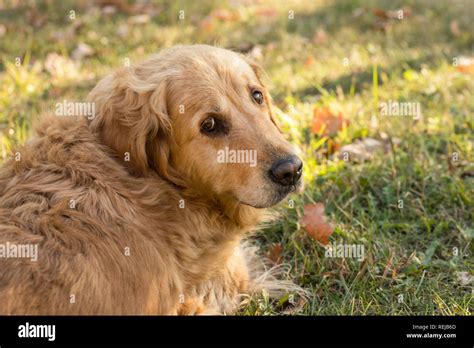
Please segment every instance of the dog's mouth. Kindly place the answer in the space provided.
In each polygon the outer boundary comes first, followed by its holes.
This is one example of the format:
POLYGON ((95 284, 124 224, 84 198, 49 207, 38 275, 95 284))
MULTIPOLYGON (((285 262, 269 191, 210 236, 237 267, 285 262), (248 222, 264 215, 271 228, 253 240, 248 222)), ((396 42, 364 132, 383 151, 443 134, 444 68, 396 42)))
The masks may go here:
POLYGON ((266 202, 257 204, 248 202, 244 201, 246 200, 237 199, 239 202, 241 204, 253 207, 253 208, 262 209, 271 207, 279 203, 284 199, 291 193, 300 191, 302 187, 302 180, 295 184, 297 185, 292 185, 284 187, 279 187, 273 195, 269 197, 269 198, 266 202))

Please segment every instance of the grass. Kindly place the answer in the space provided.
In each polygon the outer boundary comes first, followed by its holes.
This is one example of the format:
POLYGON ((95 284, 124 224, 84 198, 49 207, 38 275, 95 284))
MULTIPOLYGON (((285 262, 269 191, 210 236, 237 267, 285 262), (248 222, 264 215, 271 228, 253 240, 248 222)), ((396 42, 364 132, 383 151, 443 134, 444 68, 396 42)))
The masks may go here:
MULTIPOLYGON (((473 284, 459 282, 459 272, 473 273, 473 178, 473 145, 474 79, 453 66, 453 57, 472 56, 474 41, 471 17, 474 7, 470 1, 281 1, 234 5, 219 2, 157 1, 156 12, 145 25, 130 24, 130 17, 139 14, 120 11, 107 16, 97 7, 84 7, 71 1, 55 1, 9 7, 0 2, 0 23, 7 30, 0 39, 0 143, 3 160, 30 136, 31 125, 37 115, 53 110, 56 103, 65 99, 80 101, 105 73, 129 60, 133 63, 162 48, 177 44, 206 43, 244 51, 256 47, 262 51, 261 63, 267 72, 278 118, 290 140, 302 150, 305 163, 305 192, 292 198, 294 206, 285 201, 277 209, 282 217, 277 223, 262 230, 254 238, 264 252, 275 244, 281 244, 283 262, 291 265, 290 277, 312 293, 306 304, 301 302, 294 314, 336 315, 472 315, 473 284), (365 249, 365 259, 361 262, 351 258, 327 258, 324 247, 307 235, 298 222, 303 213, 303 205, 314 202, 324 202, 328 219, 336 225, 330 243, 361 244, 365 249), (329 141, 342 146, 367 137, 390 140, 390 150, 362 163, 341 160, 326 151, 329 141), (310 133, 313 107, 326 108, 350 118, 350 126, 330 139, 310 133), (378 103, 387 100, 420 102, 423 118, 379 116, 378 103), (382 31, 380 19, 373 15, 373 9, 394 10, 408 7, 412 15, 388 21, 382 31), (79 42, 88 44, 95 52, 77 63, 68 58, 79 42), (239 11, 239 20, 205 19, 215 9, 239 11), (49 67, 52 52, 64 57, 57 65, 63 69, 49 67), (185 20, 178 19, 179 10, 185 10, 185 20), (289 11, 294 11, 295 19, 288 19, 289 11), (75 11, 75 20, 69 18, 71 9, 75 11), (460 28, 452 30, 453 23, 460 28)), ((286 297, 275 301, 262 294, 241 311, 245 315, 277 314, 292 308, 286 297)))

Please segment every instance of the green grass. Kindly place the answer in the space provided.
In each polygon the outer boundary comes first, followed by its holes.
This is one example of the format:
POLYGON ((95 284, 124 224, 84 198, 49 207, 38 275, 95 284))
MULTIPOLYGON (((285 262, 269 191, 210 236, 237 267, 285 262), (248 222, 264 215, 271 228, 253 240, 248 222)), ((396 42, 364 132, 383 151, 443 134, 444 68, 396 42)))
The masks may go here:
MULTIPOLYGON (((277 223, 259 232, 254 238, 264 252, 275 243, 283 245, 283 262, 291 265, 290 276, 312 294, 297 314, 400 315, 472 315, 472 284, 463 285, 458 279, 458 271, 473 274, 473 181, 472 176, 474 153, 473 142, 474 76, 459 71, 452 63, 454 57, 473 55, 474 39, 472 24, 473 3, 469 1, 275 1, 269 3, 240 5, 216 2, 157 1, 158 13, 145 25, 126 24, 130 15, 119 11, 105 19, 98 8, 85 8, 70 1, 54 1, 32 6, 5 7, 0 12, 0 22, 7 30, 0 40, 0 161, 28 138, 32 122, 43 112, 54 110, 55 103, 64 100, 81 100, 102 76, 128 58, 133 63, 162 48, 177 44, 206 43, 241 50, 257 45, 263 51, 261 62, 267 72, 278 118, 290 140, 299 146, 305 160, 305 192, 291 198, 296 202, 292 209, 286 201, 277 208, 282 217, 277 223), (312 109, 316 107, 327 107, 350 118, 350 126, 331 139, 342 146, 366 137, 391 139, 391 150, 363 163, 346 162, 326 153, 328 139, 311 134, 312 109), (325 248, 307 236, 299 223, 304 204, 323 201, 328 218, 337 226, 330 243, 363 244, 365 249, 365 260, 325 257, 325 248), (55 53, 68 58, 79 41, 93 47, 94 55, 53 76, 44 65, 48 54, 55 53), (420 102, 423 116, 419 121, 409 117, 381 117, 377 103, 389 100, 420 102), (395 10, 404 6, 411 8, 411 16, 394 21, 384 30, 377 30, 373 8, 395 10), (211 29, 201 22, 212 10, 222 8, 241 12, 239 21, 215 21, 211 29), (276 9, 276 16, 257 15, 259 7, 276 9), (56 38, 80 23, 70 38, 56 38), (116 28, 127 26, 129 32, 121 38, 116 28), (457 22, 460 33, 455 34, 449 29, 453 21, 457 22), (317 31, 325 32, 326 39, 312 40, 317 31), (70 9, 75 10, 76 20, 68 19, 70 9), (185 20, 178 20, 179 10, 185 10, 185 20), (295 19, 288 20, 289 10, 294 10, 295 19), (17 57, 22 59, 22 65, 14 65, 17 57)), ((275 301, 259 295, 241 313, 250 315, 275 314, 291 308, 286 297, 275 301)))

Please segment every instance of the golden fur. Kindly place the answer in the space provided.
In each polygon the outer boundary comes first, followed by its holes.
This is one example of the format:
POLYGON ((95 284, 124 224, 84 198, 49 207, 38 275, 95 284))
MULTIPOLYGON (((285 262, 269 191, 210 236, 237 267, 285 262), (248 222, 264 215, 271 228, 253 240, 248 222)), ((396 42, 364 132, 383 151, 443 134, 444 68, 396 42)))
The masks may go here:
POLYGON ((280 191, 265 175, 273 161, 294 152, 279 131, 272 116, 269 96, 261 81, 261 70, 244 57, 230 51, 208 46, 181 46, 166 50, 136 66, 121 69, 101 80, 88 97, 98 110, 92 120, 81 117, 48 117, 37 126, 37 136, 20 150, 21 160, 11 159, 0 171, 0 243, 38 244, 40 253, 37 262, 22 258, 0 258, 0 314, 174 314, 233 313, 237 308, 242 295, 264 287, 265 281, 255 268, 255 254, 240 242, 264 217, 263 207, 274 205, 290 191, 280 191), (212 138, 201 135, 198 126, 210 111, 224 115, 232 127, 226 137, 212 138), (232 149, 256 149, 258 154, 258 165, 216 163, 216 152, 226 146, 232 149), (257 105, 248 95, 252 85, 264 90, 265 104, 257 105))

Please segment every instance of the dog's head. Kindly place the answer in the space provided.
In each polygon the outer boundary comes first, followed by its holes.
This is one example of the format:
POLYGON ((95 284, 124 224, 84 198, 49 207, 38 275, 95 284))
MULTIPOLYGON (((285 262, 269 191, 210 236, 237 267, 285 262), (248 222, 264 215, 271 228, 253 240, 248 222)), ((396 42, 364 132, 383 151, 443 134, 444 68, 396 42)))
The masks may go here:
POLYGON ((281 201, 287 194, 301 187, 302 163, 281 133, 272 114, 270 97, 262 80, 262 71, 258 66, 241 55, 230 51, 209 46, 200 45, 171 48, 135 67, 126 68, 104 78, 90 94, 91 101, 96 103, 97 115, 91 122, 92 129, 98 133, 102 141, 113 149, 131 172, 136 175, 146 175, 151 172, 156 172, 162 177, 175 183, 198 191, 203 195, 219 199, 233 200, 237 202, 259 208, 271 206, 281 201))

